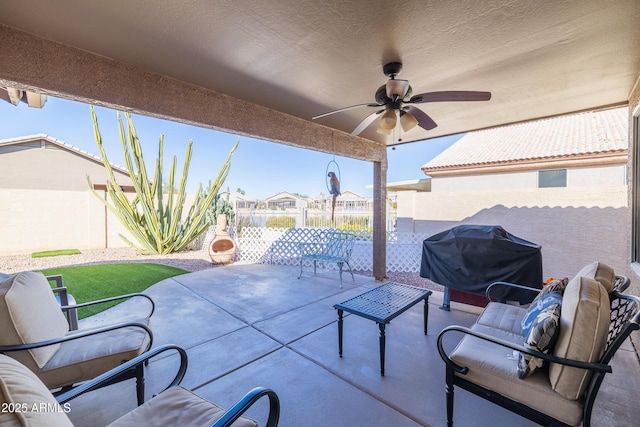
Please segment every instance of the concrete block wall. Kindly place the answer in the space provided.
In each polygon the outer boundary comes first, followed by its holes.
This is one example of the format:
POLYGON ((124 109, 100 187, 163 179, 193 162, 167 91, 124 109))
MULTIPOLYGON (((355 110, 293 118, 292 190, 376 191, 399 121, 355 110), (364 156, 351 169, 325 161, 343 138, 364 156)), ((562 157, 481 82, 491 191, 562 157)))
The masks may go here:
POLYGON ((461 224, 500 225, 512 234, 542 246, 544 277, 572 277, 583 266, 593 261, 601 261, 610 265, 621 274, 627 275, 629 229, 626 225, 629 213, 626 185, 617 186, 505 190, 497 191, 462 191, 442 193, 414 192, 403 192, 398 194, 398 231, 434 234, 461 224))

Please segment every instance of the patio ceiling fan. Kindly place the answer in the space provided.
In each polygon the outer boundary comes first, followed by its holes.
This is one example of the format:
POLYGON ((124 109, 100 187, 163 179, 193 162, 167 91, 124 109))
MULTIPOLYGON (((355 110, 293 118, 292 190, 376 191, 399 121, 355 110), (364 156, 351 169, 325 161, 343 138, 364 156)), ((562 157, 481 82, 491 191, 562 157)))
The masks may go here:
POLYGON ((376 108, 378 110, 365 117, 353 131, 350 135, 358 135, 362 132, 377 119, 381 118, 376 131, 381 134, 390 135, 399 123, 404 132, 408 132, 417 125, 426 130, 434 129, 438 124, 426 113, 414 105, 431 102, 484 101, 491 100, 491 93, 479 91, 446 91, 428 92, 414 95, 408 80, 395 79, 402 69, 402 62, 391 62, 383 66, 383 73, 390 78, 386 84, 379 87, 375 94, 375 103, 359 104, 342 108, 318 115, 312 118, 313 120, 360 107, 376 108))

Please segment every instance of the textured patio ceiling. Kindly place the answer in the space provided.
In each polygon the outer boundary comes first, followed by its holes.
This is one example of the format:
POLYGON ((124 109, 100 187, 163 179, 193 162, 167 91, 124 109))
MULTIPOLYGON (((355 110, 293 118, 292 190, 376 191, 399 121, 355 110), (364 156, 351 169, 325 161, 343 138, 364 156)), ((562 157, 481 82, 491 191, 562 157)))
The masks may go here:
MULTIPOLYGON (((374 92, 388 80, 382 73, 383 63, 401 60, 405 66, 399 78, 408 79, 415 93, 445 90, 490 90, 493 96, 490 102, 431 103, 420 105, 439 125, 430 132, 417 128, 401 136, 407 142, 627 102, 629 94, 640 74, 640 4, 639 0, 574 0, 400 1, 236 0, 232 1, 184 0, 115 0, 93 3, 82 0, 0 0, 0 24, 125 64, 241 100, 248 117, 274 111, 303 120, 294 123, 316 127, 310 117, 337 108, 374 101, 374 92)), ((317 120, 317 124, 350 133, 372 109, 361 108, 317 120)), ((397 139, 376 134, 374 124, 360 136, 386 145, 398 143, 397 139)), ((218 125, 233 130, 227 121, 218 125)), ((276 115, 276 123, 286 116, 276 115)))

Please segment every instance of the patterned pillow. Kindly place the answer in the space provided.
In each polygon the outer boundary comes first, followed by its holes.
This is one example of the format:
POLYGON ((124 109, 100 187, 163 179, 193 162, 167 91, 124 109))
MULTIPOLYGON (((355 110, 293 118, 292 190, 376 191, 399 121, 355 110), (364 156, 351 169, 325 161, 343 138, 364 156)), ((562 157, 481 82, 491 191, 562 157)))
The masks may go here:
POLYGON ((534 322, 540 313, 548 307, 555 304, 561 304, 562 300, 562 293, 559 291, 553 291, 535 298, 527 310, 526 315, 521 319, 522 336, 527 337, 534 322))
MULTIPOLYGON (((551 352, 557 340, 560 331, 559 324, 561 309, 561 300, 553 300, 553 298, 549 298, 550 301, 554 301, 543 308, 534 320, 524 341, 524 347, 531 350, 539 351, 546 354, 551 352)), ((544 360, 527 354, 520 353, 518 359, 517 373, 519 378, 526 378, 544 366, 544 360)), ((557 292, 552 292, 549 296, 560 294, 557 292)))
POLYGON ((535 303, 540 299, 549 293, 553 292, 558 291, 562 294, 567 286, 569 279, 565 277, 561 279, 551 278, 546 281, 542 289, 539 293, 534 299, 531 304, 533 305, 535 303))

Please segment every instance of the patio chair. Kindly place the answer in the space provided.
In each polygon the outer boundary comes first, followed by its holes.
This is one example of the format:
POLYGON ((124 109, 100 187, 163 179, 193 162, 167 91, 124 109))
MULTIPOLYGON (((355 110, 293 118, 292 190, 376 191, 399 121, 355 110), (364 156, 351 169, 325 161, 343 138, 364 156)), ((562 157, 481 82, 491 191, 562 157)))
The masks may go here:
POLYGON ((269 413, 266 427, 274 427, 278 425, 280 409, 278 396, 274 391, 261 387, 254 388, 230 409, 226 411, 179 385, 185 375, 188 361, 185 350, 175 345, 165 345, 151 350, 81 385, 54 398, 37 376, 23 365, 9 357, 0 354, 0 403, 5 410, 0 413, 0 424, 67 427, 73 425, 66 413, 72 411, 71 400, 87 392, 111 383, 124 372, 147 363, 154 356, 170 351, 177 351, 180 357, 180 364, 177 374, 164 391, 108 425, 114 427, 140 426, 145 425, 171 427, 185 426, 194 427, 203 426, 226 427, 258 427, 258 422, 241 416, 255 403, 265 395, 269 400, 269 413))
MULTIPOLYGON (((147 323, 154 309, 153 301, 148 296, 141 294, 132 294, 68 306, 59 305, 45 276, 38 272, 22 272, 10 277, 0 284, 0 352, 9 355, 33 371, 48 388, 58 394, 68 391, 80 383, 98 376, 147 351, 152 345, 152 333, 147 323), (105 302, 123 300, 136 297, 145 298, 150 302, 150 313, 140 321, 120 323, 89 329, 71 330, 64 311, 105 302)), ((144 400, 144 370, 142 365, 138 365, 121 373, 112 383, 136 377, 137 398, 140 405, 144 400)))
MULTIPOLYGON (((554 292, 548 292, 549 309, 539 309, 540 305, 532 304, 533 316, 539 310, 530 332, 523 336, 522 319, 529 314, 529 309, 496 302, 489 304, 472 327, 449 326, 439 334, 437 344, 440 355, 445 362, 447 421, 449 427, 453 426, 454 386, 459 387, 533 421, 542 425, 557 426, 590 426, 594 402, 606 374, 612 372, 610 362, 617 350, 633 331, 640 329, 640 298, 619 293, 629 285, 628 277, 613 276, 613 270, 599 262, 585 267, 569 282, 559 304, 554 292), (445 351, 443 344, 444 335, 462 334, 462 338, 452 352, 445 351)), ((544 295, 540 290, 498 281, 495 286, 514 286, 544 295)), ((491 299, 492 284, 487 290, 487 298, 491 299)))

